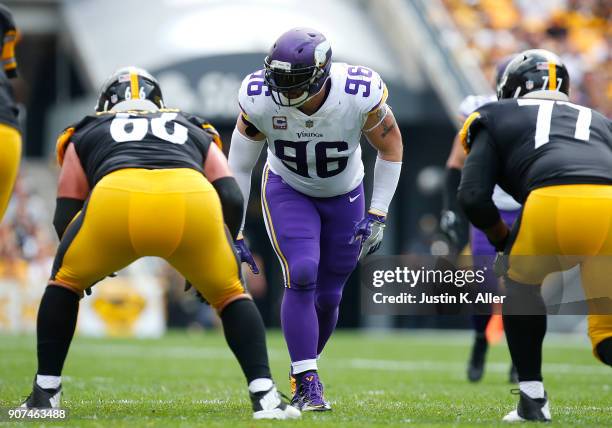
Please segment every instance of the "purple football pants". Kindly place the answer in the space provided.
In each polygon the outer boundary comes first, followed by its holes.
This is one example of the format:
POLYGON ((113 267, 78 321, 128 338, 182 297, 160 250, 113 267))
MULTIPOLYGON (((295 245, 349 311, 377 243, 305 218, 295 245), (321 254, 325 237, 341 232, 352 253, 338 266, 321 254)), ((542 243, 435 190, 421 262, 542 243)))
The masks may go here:
POLYGON ((282 266, 285 288, 281 309, 281 324, 292 362, 314 359, 320 354, 336 326, 343 287, 358 261, 359 241, 349 245, 356 224, 363 218, 365 209, 363 185, 346 194, 328 198, 309 197, 293 189, 266 166, 262 184, 262 203, 268 234, 282 266))
MULTIPOLYGON (((495 249, 489 242, 485 233, 471 225, 470 228, 470 239, 472 254, 475 258, 475 266, 480 268, 487 267, 485 274, 485 281, 479 291, 485 290, 491 292, 497 292, 498 288, 498 279, 494 272, 493 265, 496 253, 495 249)), ((472 315, 472 323, 474 328, 477 333, 484 333, 491 317, 491 309, 488 304, 486 307, 475 307, 474 309, 477 314, 472 315)), ((512 229, 513 224, 519 215, 520 210, 514 210, 510 211, 504 210, 500 210, 500 214, 503 221, 512 229)))

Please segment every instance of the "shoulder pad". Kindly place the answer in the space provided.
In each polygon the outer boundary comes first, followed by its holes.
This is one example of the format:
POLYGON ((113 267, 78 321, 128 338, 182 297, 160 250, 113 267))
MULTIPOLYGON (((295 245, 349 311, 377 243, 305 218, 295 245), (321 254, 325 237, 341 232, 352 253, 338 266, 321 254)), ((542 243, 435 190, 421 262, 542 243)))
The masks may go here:
POLYGON ((56 156, 58 164, 62 166, 64 159, 65 153, 69 143, 71 142, 72 138, 76 131, 80 129, 84 126, 97 118, 96 116, 87 116, 80 121, 65 128, 62 132, 58 137, 56 143, 56 156))
POLYGON ((213 125, 205 119, 199 116, 192 114, 188 114, 183 112, 182 113, 189 122, 204 130, 212 139, 215 144, 221 149, 222 149, 223 144, 219 133, 213 125))
POLYGON ((474 137, 475 131, 480 123, 482 118, 480 111, 474 111, 467 117, 459 133, 459 137, 462 145, 466 154, 470 152, 472 142, 474 137))
POLYGON ((270 101, 270 92, 264 80, 265 69, 262 69, 246 76, 243 80, 238 95, 238 101, 242 116, 253 125, 258 126, 258 118, 266 109, 266 103, 270 101))
POLYGON ((380 75, 375 71, 367 67, 360 66, 346 65, 345 77, 346 81, 342 83, 344 87, 344 92, 353 98, 362 114, 368 114, 373 112, 385 104, 388 96, 388 90, 380 75))
POLYGON ((64 129, 57 139, 56 146, 56 156, 59 166, 62 166, 65 154, 67 147, 70 142, 73 135, 75 131, 75 126, 71 126, 64 129))
POLYGON ((506 106, 515 104, 515 100, 504 100, 497 102, 490 102, 483 105, 469 115, 466 119, 459 133, 460 140, 467 155, 471 149, 471 146, 478 130, 482 127, 490 127, 494 124, 494 119, 497 114, 502 114, 506 106))

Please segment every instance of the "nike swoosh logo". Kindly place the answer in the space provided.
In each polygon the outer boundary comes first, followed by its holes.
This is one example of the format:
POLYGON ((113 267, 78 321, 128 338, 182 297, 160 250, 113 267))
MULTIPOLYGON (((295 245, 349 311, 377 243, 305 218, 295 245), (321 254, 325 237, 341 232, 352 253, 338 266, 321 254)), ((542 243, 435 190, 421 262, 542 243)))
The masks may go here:
POLYGON ((354 202, 360 195, 359 193, 358 195, 357 195, 353 197, 349 197, 349 199, 350 203, 354 202))

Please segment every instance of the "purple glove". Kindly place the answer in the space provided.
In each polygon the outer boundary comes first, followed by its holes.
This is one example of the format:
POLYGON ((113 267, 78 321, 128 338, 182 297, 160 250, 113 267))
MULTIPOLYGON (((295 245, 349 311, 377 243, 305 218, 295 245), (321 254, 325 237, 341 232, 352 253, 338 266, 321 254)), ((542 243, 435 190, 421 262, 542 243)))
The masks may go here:
POLYGON ((234 245, 236 251, 241 262, 247 263, 251 270, 255 274, 259 274, 259 270, 253 257, 251 253, 243 239, 242 238, 235 240, 234 245))
POLYGON ((373 253, 378 250, 382 241, 386 217, 368 212, 364 218, 355 226, 354 235, 349 243, 353 243, 357 240, 361 240, 361 247, 359 255, 359 260, 362 260, 365 256, 373 253))

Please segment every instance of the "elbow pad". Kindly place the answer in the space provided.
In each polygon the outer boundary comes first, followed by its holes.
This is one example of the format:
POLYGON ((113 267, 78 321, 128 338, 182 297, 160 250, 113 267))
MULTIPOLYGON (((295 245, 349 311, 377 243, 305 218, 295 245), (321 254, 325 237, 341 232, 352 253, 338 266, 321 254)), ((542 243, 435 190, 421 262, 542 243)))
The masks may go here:
POLYGON ((224 220, 230 232, 233 239, 236 239, 241 226, 242 220, 244 201, 241 191, 236 181, 233 177, 228 176, 217 179, 212 184, 219 196, 223 212, 224 220))
POLYGON ((60 197, 56 199, 56 207, 54 215, 53 224, 59 239, 61 239, 66 229, 72 220, 82 208, 85 201, 72 198, 60 197))

